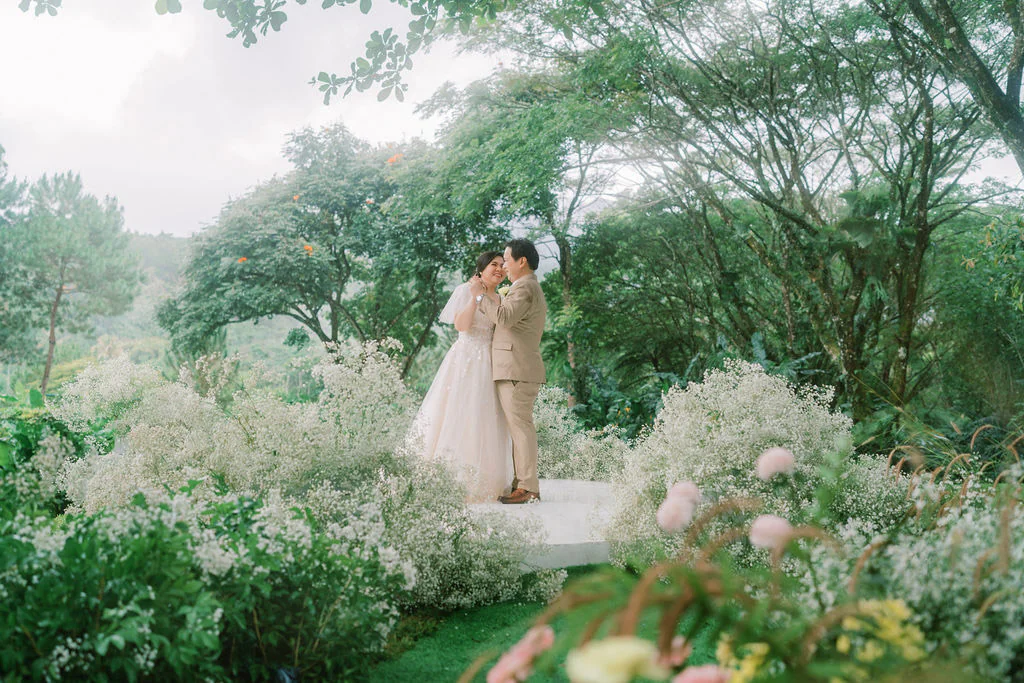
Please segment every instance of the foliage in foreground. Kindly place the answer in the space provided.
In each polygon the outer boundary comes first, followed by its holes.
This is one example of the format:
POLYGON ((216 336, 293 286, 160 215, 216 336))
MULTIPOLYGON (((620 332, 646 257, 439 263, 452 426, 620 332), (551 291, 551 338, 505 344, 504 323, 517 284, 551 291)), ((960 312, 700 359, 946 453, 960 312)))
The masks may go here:
MULTIPOLYGON (((640 576, 618 569, 570 585, 517 644, 489 668, 488 683, 509 683, 563 663, 572 683, 671 679, 673 683, 773 681, 918 681, 1023 680, 1020 665, 1024 652, 1020 629, 1024 603, 1018 590, 1024 553, 1023 467, 1013 467, 993 485, 970 478, 953 482, 954 464, 943 469, 919 472, 912 477, 913 493, 900 506, 904 518, 883 534, 871 535, 862 521, 835 537, 822 528, 830 525, 829 500, 835 496, 834 484, 818 488, 813 523, 795 526, 782 517, 761 514, 763 501, 755 497, 721 499, 694 520, 693 515, 703 493, 691 482, 678 482, 663 499, 657 518, 664 531, 681 537, 679 553, 652 566, 640 576), (692 643, 697 636, 717 642, 714 664, 691 661, 692 643), (729 547, 737 544, 759 554, 763 561, 747 565, 737 564, 729 547), (643 619, 657 624, 656 634, 642 633, 638 627, 643 619), (683 512, 666 516, 673 507, 683 512)), ((782 487, 799 485, 794 456, 782 450, 784 466, 764 469, 770 450, 758 461, 757 476, 782 487)), ((469 682, 487 662, 478 660, 460 680, 469 682)))
MULTIPOLYGON (((0 509, 0 662, 3 672, 21 679, 87 678, 93 680, 270 680, 278 669, 291 667, 311 677, 358 678, 384 643, 398 616, 398 597, 410 586, 414 576, 390 548, 365 542, 371 534, 352 534, 352 528, 323 528, 277 499, 266 502, 228 494, 200 501, 187 489, 175 495, 138 495, 130 506, 88 514, 72 514, 56 519, 32 509, 53 493, 40 470, 22 461, 0 470, 0 488, 5 504, 0 509)), ((362 521, 380 534, 383 524, 379 519, 362 521)))

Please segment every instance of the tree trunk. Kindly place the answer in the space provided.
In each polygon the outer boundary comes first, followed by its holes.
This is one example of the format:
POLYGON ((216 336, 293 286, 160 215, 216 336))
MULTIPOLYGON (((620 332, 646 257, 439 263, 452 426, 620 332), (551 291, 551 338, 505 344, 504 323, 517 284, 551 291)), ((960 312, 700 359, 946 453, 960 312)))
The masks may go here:
POLYGON ((1016 54, 1008 78, 1007 93, 1000 86, 995 76, 975 49, 950 4, 945 0, 937 0, 932 5, 936 15, 931 14, 920 0, 908 0, 908 7, 936 47, 945 57, 947 67, 954 76, 962 81, 976 102, 994 126, 1014 157, 1020 169, 1024 173, 1024 118, 1017 100, 1019 85, 1015 85, 1019 78, 1020 57, 1016 54))
MULTIPOLYGON (((429 323, 424 326, 423 332, 419 335, 413 348, 406 358, 402 368, 401 376, 404 380, 410 371, 419 352, 421 351, 433 330, 433 324, 429 323)), ((434 320, 440 313, 441 307, 435 303, 430 321, 434 320)))
POLYGON ((47 357, 40 389, 42 395, 45 397, 51 371, 56 341, 55 330, 57 313, 64 289, 63 281, 56 290, 55 298, 51 308, 49 326, 49 340, 47 357))
MULTIPOLYGON (((562 298, 563 310, 569 310, 573 304, 572 262, 571 245, 566 234, 556 234, 555 239, 559 255, 558 259, 560 273, 562 280, 562 298)), ((566 333, 566 350, 572 378, 567 406, 571 408, 576 405, 582 396, 585 385, 584 380, 581 376, 576 357, 576 349, 572 330, 568 329, 566 333)))

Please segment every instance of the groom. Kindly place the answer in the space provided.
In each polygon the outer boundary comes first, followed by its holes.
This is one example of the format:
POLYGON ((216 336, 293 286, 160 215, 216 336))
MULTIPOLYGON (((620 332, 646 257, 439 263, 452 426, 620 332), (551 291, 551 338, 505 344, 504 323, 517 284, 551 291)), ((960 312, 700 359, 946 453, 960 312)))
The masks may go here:
POLYGON ((504 412, 513 443, 514 477, 510 494, 498 498, 505 504, 521 504, 540 499, 537 469, 537 437, 533 417, 533 409, 540 387, 545 381, 545 370, 540 351, 540 343, 547 312, 545 299, 535 272, 539 262, 538 251, 529 240, 514 239, 508 242, 504 254, 504 267, 512 284, 504 300, 496 301, 485 295, 482 283, 475 277, 471 289, 481 312, 496 325, 492 343, 492 369, 500 404, 504 412))

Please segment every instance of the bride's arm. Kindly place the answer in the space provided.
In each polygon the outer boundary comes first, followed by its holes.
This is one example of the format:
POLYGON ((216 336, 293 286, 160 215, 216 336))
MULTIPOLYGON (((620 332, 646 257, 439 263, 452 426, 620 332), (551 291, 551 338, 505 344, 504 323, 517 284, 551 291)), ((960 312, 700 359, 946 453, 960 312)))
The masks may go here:
POLYGON ((470 298, 468 304, 460 311, 455 315, 454 326, 460 332, 466 332, 472 327, 475 312, 477 305, 474 298, 470 298))

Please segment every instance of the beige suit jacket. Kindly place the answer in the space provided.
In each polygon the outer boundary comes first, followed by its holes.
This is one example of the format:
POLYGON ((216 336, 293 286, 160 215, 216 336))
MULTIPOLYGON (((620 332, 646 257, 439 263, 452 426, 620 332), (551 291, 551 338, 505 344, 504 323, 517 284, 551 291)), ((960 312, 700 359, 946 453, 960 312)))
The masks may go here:
POLYGON ((546 380, 545 370, 540 351, 540 342, 545 324, 547 309, 545 298, 536 275, 531 273, 516 280, 502 301, 497 303, 485 296, 478 306, 479 310, 496 325, 492 343, 492 371, 494 380, 513 380, 543 384, 546 380))

